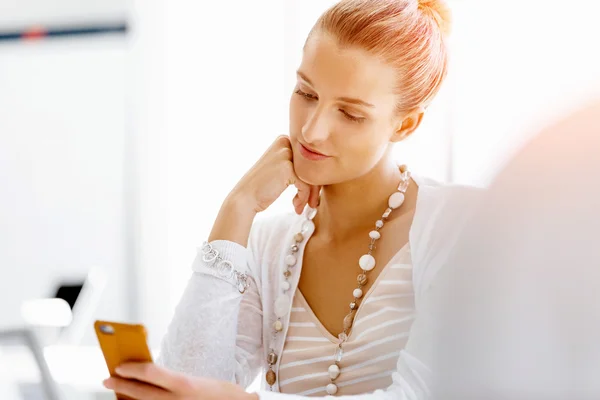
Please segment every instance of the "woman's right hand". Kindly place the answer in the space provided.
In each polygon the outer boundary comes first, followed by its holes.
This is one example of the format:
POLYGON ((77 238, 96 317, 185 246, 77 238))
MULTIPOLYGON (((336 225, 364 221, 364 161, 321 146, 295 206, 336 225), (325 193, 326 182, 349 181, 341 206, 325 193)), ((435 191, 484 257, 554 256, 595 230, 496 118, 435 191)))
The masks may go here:
POLYGON ((295 173, 293 163, 293 154, 289 137, 285 136, 279 136, 256 163, 242 178, 232 191, 230 196, 246 199, 247 204, 256 213, 266 210, 283 192, 288 186, 295 185, 298 191, 294 198, 293 203, 296 213, 301 214, 306 204, 316 208, 318 201, 320 187, 309 185, 298 178, 295 173))
POLYGON ((293 163, 293 154, 289 137, 285 136, 279 136, 256 163, 241 179, 228 196, 222 206, 208 241, 217 240, 230 240, 246 246, 250 228, 256 214, 265 210, 278 198, 288 186, 295 185, 298 191, 293 200, 293 204, 297 214, 301 214, 306 204, 314 208, 318 203, 320 187, 310 185, 299 179, 295 173, 293 163))

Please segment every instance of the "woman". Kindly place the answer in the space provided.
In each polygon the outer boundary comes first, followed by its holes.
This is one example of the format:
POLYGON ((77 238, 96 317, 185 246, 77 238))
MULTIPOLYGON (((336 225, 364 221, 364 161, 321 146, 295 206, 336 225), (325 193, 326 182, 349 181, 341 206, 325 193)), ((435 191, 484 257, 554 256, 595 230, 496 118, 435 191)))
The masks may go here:
POLYGON ((318 20, 307 39, 290 104, 290 136, 280 136, 234 188, 224 202, 209 237, 193 266, 194 272, 163 343, 160 364, 198 379, 146 365, 125 366, 121 375, 138 381, 110 380, 107 386, 137 398, 241 399, 258 397, 243 391, 262 369, 262 399, 277 398, 283 393, 312 396, 337 395, 359 395, 376 391, 378 398, 419 397, 427 393, 427 314, 423 314, 429 285, 451 244, 452 236, 462 220, 450 210, 453 205, 462 205, 469 189, 440 186, 423 179, 411 178, 407 167, 398 166, 392 155, 392 146, 410 136, 420 125, 425 110, 440 88, 447 69, 446 38, 449 15, 441 0, 345 0, 332 7, 318 20), (256 214, 266 209, 292 184, 299 190, 293 202, 296 213, 254 222, 256 214))

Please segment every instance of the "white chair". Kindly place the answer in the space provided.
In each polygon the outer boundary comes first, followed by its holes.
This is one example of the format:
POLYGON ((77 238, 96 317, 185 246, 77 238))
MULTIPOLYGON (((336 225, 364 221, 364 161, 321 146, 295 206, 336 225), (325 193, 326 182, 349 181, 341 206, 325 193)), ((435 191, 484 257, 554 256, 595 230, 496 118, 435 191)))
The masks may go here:
POLYGON ((94 316, 101 299, 107 280, 107 276, 104 270, 98 267, 90 269, 79 291, 75 296, 75 299, 53 298, 33 299, 24 302, 21 307, 21 315, 26 326, 38 332, 43 346, 51 344, 70 345, 79 345, 85 334, 93 325, 94 316))

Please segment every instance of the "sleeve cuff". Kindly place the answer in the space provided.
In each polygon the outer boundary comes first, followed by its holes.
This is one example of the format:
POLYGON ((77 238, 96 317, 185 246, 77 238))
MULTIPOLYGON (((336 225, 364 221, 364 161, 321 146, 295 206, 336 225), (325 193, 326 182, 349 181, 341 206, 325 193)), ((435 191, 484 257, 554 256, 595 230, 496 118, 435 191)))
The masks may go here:
POLYGON ((224 240, 216 240, 209 243, 219 252, 219 253, 223 259, 227 260, 233 263, 235 269, 241 273, 246 273, 244 274, 250 275, 250 271, 248 266, 247 257, 248 252, 247 248, 235 242, 224 240))
POLYGON ((219 255, 206 255, 212 260, 204 261, 205 251, 204 247, 199 248, 192 266, 192 270, 196 273, 208 275, 221 279, 230 283, 243 293, 247 285, 247 277, 251 277, 251 272, 247 262, 248 250, 243 246, 234 242, 222 240, 217 240, 208 244, 212 247, 213 254, 216 251, 219 255), (229 266, 218 261, 220 260, 227 261, 229 266), (216 262, 213 257, 217 257, 216 262))

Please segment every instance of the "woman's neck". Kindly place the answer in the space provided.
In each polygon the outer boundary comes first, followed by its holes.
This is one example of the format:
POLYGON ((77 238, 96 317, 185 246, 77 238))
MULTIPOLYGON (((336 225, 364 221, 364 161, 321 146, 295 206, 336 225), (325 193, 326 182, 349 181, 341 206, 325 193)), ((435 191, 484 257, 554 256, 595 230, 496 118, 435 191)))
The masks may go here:
MULTIPOLYGON (((387 207, 389 196, 396 191, 401 179, 401 175, 398 165, 390 155, 386 155, 373 169, 366 174, 352 181, 322 187, 320 204, 315 218, 316 234, 326 241, 342 241, 346 238, 374 226, 376 220, 380 218, 387 207)), ((413 189, 410 184, 405 205, 411 208, 413 189)))

